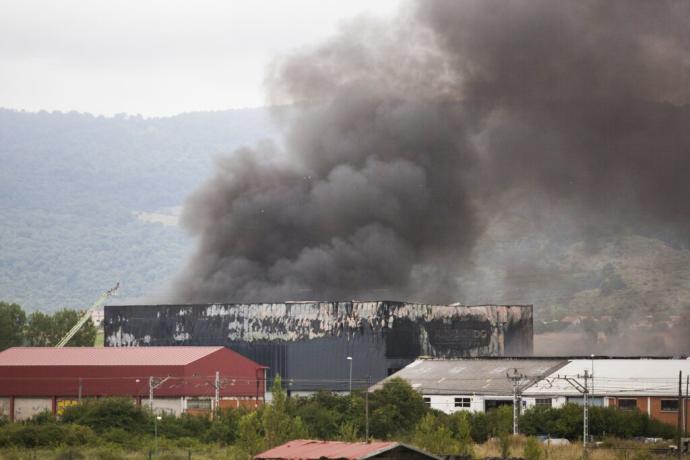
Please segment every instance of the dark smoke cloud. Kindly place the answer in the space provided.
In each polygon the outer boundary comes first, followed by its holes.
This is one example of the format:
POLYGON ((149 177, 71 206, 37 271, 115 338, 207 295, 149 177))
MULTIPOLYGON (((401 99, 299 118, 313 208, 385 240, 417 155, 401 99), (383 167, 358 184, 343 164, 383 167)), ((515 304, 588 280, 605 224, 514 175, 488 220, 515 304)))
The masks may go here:
POLYGON ((200 239, 198 250, 178 280, 173 296, 175 301, 274 301, 290 299, 400 298, 430 302, 457 301, 462 294, 463 271, 472 264, 476 243, 495 219, 521 208, 535 222, 548 221, 553 210, 568 216, 575 232, 595 241, 601 236, 644 228, 664 228, 686 235, 690 221, 690 75, 690 3, 683 1, 446 1, 408 3, 393 22, 355 19, 327 43, 275 60, 266 81, 271 103, 293 104, 283 148, 266 144, 219 159, 216 175, 189 198, 182 221, 200 239))

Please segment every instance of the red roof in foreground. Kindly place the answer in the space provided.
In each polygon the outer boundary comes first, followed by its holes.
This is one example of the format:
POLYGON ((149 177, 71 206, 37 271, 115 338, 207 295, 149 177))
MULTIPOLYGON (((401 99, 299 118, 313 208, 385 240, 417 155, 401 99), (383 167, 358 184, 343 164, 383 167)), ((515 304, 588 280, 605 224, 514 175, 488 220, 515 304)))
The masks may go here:
POLYGON ((307 440, 294 440, 259 454, 254 457, 256 459, 282 459, 299 460, 340 459, 359 460, 366 459, 381 453, 395 448, 401 446, 421 453, 431 458, 436 458, 434 456, 397 442, 373 442, 367 443, 363 442, 353 443, 333 441, 307 440))
POLYGON ((183 366, 198 360, 224 348, 222 347, 205 347, 177 346, 175 347, 66 347, 62 348, 40 347, 16 347, 0 352, 0 366, 152 366, 183 366))

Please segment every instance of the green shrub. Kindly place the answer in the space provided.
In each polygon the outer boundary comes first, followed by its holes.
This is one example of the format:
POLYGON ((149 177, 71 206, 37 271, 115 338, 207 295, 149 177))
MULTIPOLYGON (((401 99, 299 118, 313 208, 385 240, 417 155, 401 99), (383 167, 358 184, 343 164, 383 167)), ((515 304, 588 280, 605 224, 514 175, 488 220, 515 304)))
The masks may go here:
POLYGON ((205 427, 204 425, 205 432, 201 439, 205 442, 217 442, 223 445, 230 445, 236 442, 238 436, 239 424, 240 418, 248 412, 243 409, 231 409, 220 411, 212 421, 204 418, 205 427))
POLYGON ((96 436, 92 429, 86 426, 74 425, 61 426, 62 430, 62 443, 68 446, 81 446, 89 444, 96 440, 96 436))
POLYGON ((633 460, 650 460, 653 458, 652 455, 648 449, 644 448, 636 451, 634 455, 632 457, 633 460))
MULTIPOLYGON (((183 437, 192 437, 201 438, 205 436, 212 423, 208 417, 188 414, 183 414, 179 417, 172 415, 164 415, 158 423, 158 434, 162 436, 173 439, 183 437)), ((153 430, 153 424, 150 429, 153 430)))
POLYGON ((470 428, 470 433, 472 440, 476 443, 485 443, 491 436, 493 431, 486 414, 482 412, 474 413, 469 415, 470 428))
POLYGON ((533 437, 528 437, 525 443, 524 451, 524 455, 525 460, 541 460, 543 453, 542 447, 537 439, 533 437))
POLYGON ((73 447, 62 447, 57 449, 53 458, 56 460, 80 460, 86 458, 82 451, 77 449, 73 447))
POLYGON ((513 410, 512 406, 504 405, 487 412, 487 420, 488 424, 491 428, 491 436, 499 436, 503 434, 508 434, 512 433, 513 410))
MULTIPOLYGON (((638 436, 672 438, 675 433, 675 428, 659 421, 650 419, 647 414, 639 411, 622 411, 613 407, 591 407, 590 412, 590 434, 597 436, 611 435, 623 438, 638 436)), ((531 408, 524 413, 520 422, 522 432, 528 435, 544 434, 571 439, 576 439, 582 436, 582 424, 583 410, 581 406, 568 404, 560 408, 531 408)))
POLYGON ((0 451, 0 458, 4 460, 24 460, 27 456, 25 452, 16 447, 12 447, 10 448, 5 448, 0 451))
POLYGON ((125 451, 121 448, 115 445, 110 444, 106 444, 96 448, 90 452, 92 457, 98 460, 119 460, 125 457, 125 451))
POLYGON ((472 430, 470 413, 464 411, 460 411, 453 414, 451 418, 451 425, 453 428, 454 437, 458 440, 458 453, 463 456, 474 457, 471 433, 472 430))
POLYGON ((146 411, 135 405, 133 400, 126 398, 104 398, 96 400, 88 400, 80 404, 66 408, 62 417, 62 423, 74 423, 90 427, 97 433, 101 433, 111 428, 120 428, 126 431, 139 433, 151 431, 153 427, 152 419, 146 411))
POLYGON ((338 439, 347 442, 355 442, 360 441, 359 428, 354 422, 346 421, 340 426, 338 439))
POLYGON ((499 447, 501 454, 501 459, 505 459, 509 457, 512 444, 512 436, 506 432, 499 433, 498 440, 499 447))
POLYGON ((110 428, 102 432, 100 436, 106 442, 117 445, 123 446, 131 444, 132 438, 132 434, 122 428, 116 427, 114 428, 110 428))
POLYGON ((433 413, 427 413, 422 419, 416 427, 413 437, 414 444, 422 449, 432 453, 441 455, 446 454, 457 454, 459 451, 459 446, 452 433, 447 427, 443 425, 433 413))
POLYGON ((52 423, 56 423, 56 420, 51 411, 45 410, 33 416, 27 421, 25 423, 37 425, 43 425, 52 423))
POLYGON ((414 428, 428 411, 421 394, 412 388, 407 382, 400 378, 393 378, 384 384, 382 388, 370 394, 370 426, 372 436, 379 439, 389 439, 406 436, 413 432, 414 428))

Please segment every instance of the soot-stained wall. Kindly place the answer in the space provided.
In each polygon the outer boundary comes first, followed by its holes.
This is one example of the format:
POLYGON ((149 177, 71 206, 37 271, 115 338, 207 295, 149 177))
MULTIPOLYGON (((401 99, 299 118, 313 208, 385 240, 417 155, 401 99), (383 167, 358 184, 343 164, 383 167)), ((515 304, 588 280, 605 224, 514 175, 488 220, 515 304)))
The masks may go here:
POLYGON ((352 387, 364 387, 368 381, 375 382, 410 363, 419 356, 446 357, 462 357, 516 355, 529 355, 532 351, 533 322, 531 305, 496 306, 430 305, 388 301, 295 302, 264 304, 149 305, 105 306, 105 345, 113 346, 224 345, 269 368, 269 377, 279 373, 294 392, 323 388, 343 390, 349 386, 350 363, 347 357, 352 357, 352 387))

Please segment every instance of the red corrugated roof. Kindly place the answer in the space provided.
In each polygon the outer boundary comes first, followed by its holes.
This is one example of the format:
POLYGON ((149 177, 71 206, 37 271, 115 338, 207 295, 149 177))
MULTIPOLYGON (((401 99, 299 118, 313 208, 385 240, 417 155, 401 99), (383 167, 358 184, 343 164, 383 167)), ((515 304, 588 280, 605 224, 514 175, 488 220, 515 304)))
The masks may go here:
POLYGON ((397 442, 374 442, 366 443, 364 442, 354 443, 331 441, 307 440, 295 440, 287 443, 264 452, 255 456, 254 459, 278 459, 301 460, 317 460, 322 458, 333 459, 343 459, 356 460, 365 459, 377 454, 394 448, 403 445, 397 442))
POLYGON ((68 347, 60 348, 38 347, 17 347, 8 349, 0 353, 0 366, 153 366, 181 366, 191 363, 219 350, 224 347, 202 347, 176 346, 174 347, 68 347))

